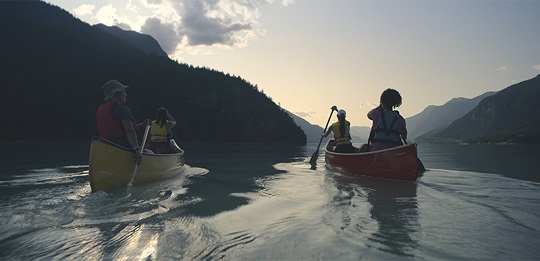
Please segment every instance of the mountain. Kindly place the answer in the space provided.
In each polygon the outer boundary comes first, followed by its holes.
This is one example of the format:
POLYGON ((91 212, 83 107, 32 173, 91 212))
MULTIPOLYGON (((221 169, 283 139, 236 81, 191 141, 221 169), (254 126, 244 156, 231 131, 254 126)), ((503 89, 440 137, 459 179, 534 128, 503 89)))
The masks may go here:
POLYGON ((484 99, 473 109, 461 118, 455 121, 448 127, 428 137, 420 136, 418 140, 424 142, 447 142, 492 143, 508 142, 513 143, 536 143, 540 142, 540 112, 537 107, 537 103, 540 98, 540 74, 534 78, 512 85, 497 93, 484 99))
POLYGON ((112 78, 129 85, 127 103, 138 121, 148 118, 154 118, 157 109, 162 106, 167 108, 178 123, 173 130, 175 139, 180 142, 263 143, 278 143, 305 144, 306 136, 289 115, 254 85, 240 78, 205 68, 198 68, 185 64, 181 64, 166 57, 151 55, 121 39, 96 27, 92 27, 60 8, 41 1, 0 1, 0 34, 3 38, 0 42, 0 81, 1 85, 0 110, 5 124, 0 130, 0 141, 25 140, 88 140, 97 133, 95 114, 104 97, 100 86, 112 78))
POLYGON ((154 38, 149 35, 143 34, 137 32, 131 31, 126 31, 116 26, 107 26, 103 24, 98 24, 93 26, 113 35, 129 43, 142 50, 146 53, 164 57, 168 57, 167 53, 163 50, 159 44, 154 38))
POLYGON ((351 135, 353 138, 353 143, 367 143, 371 129, 371 127, 361 126, 352 126, 350 129, 351 135))
MULTIPOLYGON (((298 126, 303 130, 306 135, 307 139, 307 143, 319 143, 322 134, 324 130, 321 126, 312 124, 300 117, 290 112, 288 112, 298 126)), ((350 130, 353 143, 366 143, 367 138, 369 135, 370 127, 361 127, 351 126, 350 130), (364 139, 361 137, 367 137, 364 139)), ((334 136, 330 135, 326 138, 323 138, 322 144, 323 143, 334 136)))
MULTIPOLYGON (((417 137, 439 131, 450 125, 453 121, 463 116, 477 105, 484 98, 494 94, 496 92, 488 92, 472 99, 462 98, 455 98, 440 106, 431 105, 427 107, 421 112, 413 116, 406 119, 408 134, 408 140, 415 140, 417 137)), ((353 142, 358 143, 367 143, 371 127, 361 126, 353 126, 350 133, 358 138, 353 142)))
POLYGON ((303 130, 306 135, 307 143, 318 143, 320 140, 321 135, 323 132, 323 128, 317 125, 312 124, 300 117, 290 112, 287 113, 292 117, 292 118, 297 125, 303 130))
POLYGON ((408 139, 413 140, 420 136, 437 130, 441 130, 450 125, 454 121, 462 117, 471 110, 478 105, 479 102, 485 98, 497 93, 495 92, 487 92, 472 99, 462 98, 455 98, 440 106, 431 105, 427 107, 420 113, 406 119, 408 134, 408 139))

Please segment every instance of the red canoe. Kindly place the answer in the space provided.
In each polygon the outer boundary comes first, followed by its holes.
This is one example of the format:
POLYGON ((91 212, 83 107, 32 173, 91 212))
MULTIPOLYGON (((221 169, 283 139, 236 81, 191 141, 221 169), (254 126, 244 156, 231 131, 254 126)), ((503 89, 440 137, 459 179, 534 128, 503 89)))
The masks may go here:
POLYGON ((424 170, 422 164, 418 158, 416 144, 404 145, 384 150, 361 153, 338 153, 328 150, 336 144, 333 140, 329 140, 325 148, 325 158, 326 166, 333 170, 348 174, 353 174, 372 177, 396 180, 409 181, 415 181, 420 173, 424 170))

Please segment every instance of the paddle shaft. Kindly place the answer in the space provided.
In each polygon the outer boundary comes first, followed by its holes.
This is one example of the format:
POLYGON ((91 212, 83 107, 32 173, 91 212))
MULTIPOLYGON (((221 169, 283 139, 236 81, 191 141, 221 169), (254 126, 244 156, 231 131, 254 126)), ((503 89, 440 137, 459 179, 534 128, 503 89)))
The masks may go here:
MULTIPOLYGON (((148 133, 151 126, 149 125, 147 125, 144 133, 141 148, 141 155, 143 150, 144 152, 144 149, 148 133)), ((132 174, 130 179, 130 183, 128 184, 132 184, 135 177, 138 166, 138 164, 136 163, 132 174)))
MULTIPOLYGON (((325 127, 323 133, 326 133, 328 125, 329 125, 329 121, 330 121, 334 110, 332 110, 327 122, 325 127)), ((322 142, 323 138, 322 134, 320 140, 318 144, 317 151, 318 151, 322 142)))
MULTIPOLYGON (((318 146, 316 150, 313 154, 310 160, 310 164, 313 165, 315 165, 318 155, 318 152, 323 139, 323 138, 322 134, 318 145, 318 146)), ((328 120, 324 129, 323 133, 326 133, 327 128, 331 119, 334 110, 338 111, 336 106, 334 106, 331 108, 331 112, 329 116, 328 120)))

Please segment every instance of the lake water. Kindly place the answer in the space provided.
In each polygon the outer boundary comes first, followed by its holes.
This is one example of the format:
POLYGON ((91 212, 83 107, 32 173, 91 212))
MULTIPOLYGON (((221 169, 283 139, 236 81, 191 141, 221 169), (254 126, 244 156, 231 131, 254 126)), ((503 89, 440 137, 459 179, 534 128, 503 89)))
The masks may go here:
POLYGON ((416 182, 400 182, 347 176, 326 169, 322 151, 315 171, 307 163, 317 144, 299 147, 250 145, 222 145, 192 144, 184 145, 188 167, 183 175, 169 180, 108 192, 91 192, 88 180, 88 144, 72 143, 41 143, 34 146, 23 144, 1 144, 0 157, 0 260, 312 260, 537 260, 540 256, 540 147, 536 145, 419 145, 419 156, 428 171, 416 182))

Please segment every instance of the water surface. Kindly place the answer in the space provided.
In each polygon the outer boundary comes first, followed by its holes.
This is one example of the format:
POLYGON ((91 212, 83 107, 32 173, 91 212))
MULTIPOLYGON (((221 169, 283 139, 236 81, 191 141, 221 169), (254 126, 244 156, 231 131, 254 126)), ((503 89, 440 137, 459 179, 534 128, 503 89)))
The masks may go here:
POLYGON ((419 145, 419 156, 428 170, 417 182, 401 182, 349 176, 327 170, 324 165, 324 156, 321 151, 316 170, 311 170, 308 162, 317 144, 295 147, 280 145, 221 145, 193 144, 181 145, 186 151, 187 172, 173 179, 109 192, 91 192, 88 180, 88 144, 54 143, 33 146, 23 144, 3 144, 0 159, 0 223, 0 260, 66 259, 89 260, 220 260, 357 260, 361 259, 380 260, 451 260, 462 259, 533 260, 538 258, 540 241, 540 187, 538 174, 540 150, 537 146, 511 145, 419 145))

